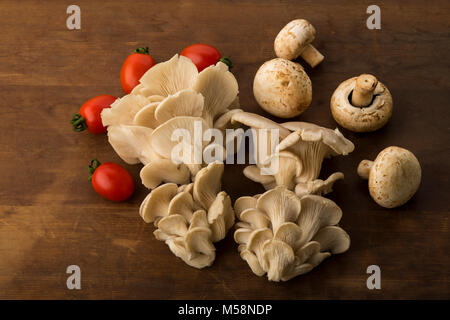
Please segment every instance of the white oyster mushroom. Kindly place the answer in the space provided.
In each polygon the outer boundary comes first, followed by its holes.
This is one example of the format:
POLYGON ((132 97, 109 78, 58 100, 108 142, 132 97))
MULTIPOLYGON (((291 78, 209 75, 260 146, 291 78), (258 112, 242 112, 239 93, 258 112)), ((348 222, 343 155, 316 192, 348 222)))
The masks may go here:
POLYGON ((216 198, 211 205, 208 211, 208 221, 211 227, 212 231, 212 241, 215 242, 219 241, 225 238, 227 232, 233 225, 235 220, 230 198, 223 190, 217 194, 216 198))
POLYGON ((193 194, 194 200, 202 206, 206 210, 208 210, 214 201, 217 195, 221 189, 221 178, 223 174, 224 170, 224 163, 214 162, 199 171, 195 178, 193 190, 193 194))
POLYGON ((133 124, 135 125, 148 127, 153 129, 154 128, 158 126, 159 124, 155 117, 155 111, 158 106, 161 103, 157 102, 152 102, 145 106, 140 110, 137 112, 133 120, 133 124))
POLYGON ((139 95, 129 94, 117 99, 117 100, 112 103, 110 108, 106 108, 102 110, 101 115, 103 126, 122 125, 133 125, 135 115, 145 106, 149 104, 149 101, 144 97, 139 95))
POLYGON ((143 185, 149 189, 154 189, 159 185, 164 182, 180 184, 187 184, 190 180, 190 172, 186 165, 182 164, 184 163, 177 164, 168 159, 157 159, 145 165, 141 170, 140 173, 141 180, 143 185))
POLYGON ((153 161, 162 158, 153 151, 151 144, 151 137, 153 130, 149 128, 140 126, 118 125, 108 126, 107 133, 109 142, 117 154, 128 164, 135 164, 140 163, 147 164, 153 161))
POLYGON ((159 123, 163 123, 175 117, 180 116, 187 116, 198 117, 202 116, 204 101, 204 99, 202 95, 196 92, 191 89, 186 89, 180 91, 173 95, 170 95, 160 102, 155 111, 155 118, 159 123))
POLYGON ((270 281, 286 281, 294 277, 308 272, 332 254, 342 253, 348 250, 350 243, 350 238, 344 230, 337 226, 342 216, 342 211, 334 202, 320 196, 310 195, 305 196, 301 199, 284 186, 279 186, 266 192, 255 202, 252 197, 245 197, 236 201, 235 208, 246 208, 238 216, 241 222, 234 234, 235 241, 240 245, 238 249, 243 260, 247 261, 252 271, 259 276, 266 274, 270 281))
POLYGON ((153 232, 157 239, 165 242, 173 253, 189 265, 197 268, 201 268, 211 265, 215 258, 215 248, 213 243, 222 240, 234 223, 234 213, 230 198, 224 191, 220 191, 221 187, 221 179, 224 168, 223 163, 214 162, 199 171, 194 183, 183 185, 179 187, 173 183, 166 183, 154 189, 145 199, 141 206, 140 213, 146 223, 154 222, 157 229, 153 232))
POLYGON ((197 80, 193 88, 197 92, 202 94, 205 99, 203 111, 203 117, 211 128, 217 116, 223 114, 236 98, 238 94, 238 84, 233 74, 228 71, 228 66, 222 62, 218 62, 215 66, 209 66, 199 73, 197 80))
POLYGON ((234 127, 232 124, 232 118, 234 114, 241 112, 244 110, 236 108, 238 109, 227 110, 224 114, 223 114, 217 118, 213 124, 214 128, 218 129, 222 131, 226 131, 224 130, 228 128, 238 127, 235 125, 234 127))
POLYGON ((157 64, 151 68, 141 77, 140 82, 143 86, 139 88, 139 93, 149 97, 154 95, 166 97, 175 94, 179 91, 191 88, 197 80, 198 72, 196 67, 189 58, 175 54, 170 60, 157 64))
POLYGON ((156 222, 157 227, 158 217, 161 218, 167 216, 168 212, 169 204, 172 199, 177 193, 178 188, 176 184, 172 183, 168 183, 160 186, 156 188, 145 198, 140 207, 139 211, 140 215, 146 223, 156 222))
POLYGON ((314 180, 318 178, 322 164, 324 158, 337 155, 346 155, 354 150, 354 144, 340 133, 338 129, 333 130, 315 125, 310 123, 300 122, 288 122, 281 125, 293 131, 290 135, 283 139, 277 147, 279 151, 286 150, 290 151, 298 156, 302 161, 302 174, 296 178, 297 182, 305 182, 314 180))
POLYGON ((334 173, 325 181, 318 179, 322 164, 324 158, 337 155, 346 155, 354 150, 354 145, 340 133, 338 129, 333 130, 304 122, 290 122, 279 124, 256 114, 241 112, 232 116, 232 121, 239 122, 256 129, 256 143, 258 150, 263 147, 269 156, 264 159, 257 159, 256 165, 249 166, 244 169, 244 175, 248 178, 263 185, 268 190, 278 185, 284 185, 290 190, 297 190, 297 195, 302 196, 308 194, 325 194, 332 191, 333 182, 343 178, 343 173, 334 173), (271 145, 273 141, 261 139, 261 135, 258 130, 262 128, 278 129, 280 138, 275 148, 271 145), (261 170, 278 163, 278 169, 274 168, 274 174, 261 170))
POLYGON ((162 157, 167 159, 171 159, 176 162, 181 162, 186 164, 189 168, 193 176, 195 176, 202 164, 201 156, 204 148, 207 144, 202 138, 199 139, 195 136, 198 135, 197 130, 200 132, 204 132, 208 127, 208 126, 203 118, 197 117, 180 116, 171 119, 160 125, 153 131, 151 141, 153 150, 162 157), (174 133, 181 141, 174 139, 174 133), (198 140, 200 140, 202 144, 198 145, 198 140), (173 149, 179 146, 179 150, 173 149))

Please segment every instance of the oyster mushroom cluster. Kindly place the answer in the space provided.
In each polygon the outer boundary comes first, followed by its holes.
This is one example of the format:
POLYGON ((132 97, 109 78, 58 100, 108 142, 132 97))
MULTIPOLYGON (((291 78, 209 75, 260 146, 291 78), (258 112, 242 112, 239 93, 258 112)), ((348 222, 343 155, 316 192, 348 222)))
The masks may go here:
POLYGON ((174 254, 190 266, 197 268, 203 268, 211 265, 215 258, 215 248, 213 243, 222 240, 228 231, 234 224, 234 213, 230 198, 221 188, 221 179, 224 169, 224 163, 213 162, 198 172, 193 183, 180 186, 174 183, 166 183, 159 186, 149 193, 142 203, 140 209, 140 214, 146 223, 154 223, 156 229, 153 233, 157 239, 166 243, 174 254))
POLYGON ((232 114, 238 112, 238 84, 232 73, 228 71, 228 66, 221 62, 206 68, 200 73, 190 59, 175 54, 170 60, 157 64, 146 72, 140 80, 140 84, 134 88, 130 94, 118 99, 108 108, 103 110, 101 114, 103 125, 108 127, 108 140, 118 155, 128 164, 144 163, 147 178, 153 175, 152 181, 145 185, 150 188, 154 188, 162 182, 187 183, 205 164, 199 159, 195 159, 195 148, 200 148, 201 153, 214 147, 200 136, 203 145, 197 146, 194 140, 196 125, 200 128, 202 133, 217 126, 221 131, 229 125, 232 114), (172 135, 178 128, 189 134, 191 139, 184 143, 188 144, 179 154, 176 159, 172 159, 172 150, 178 142, 172 140, 172 135), (175 160, 173 164, 169 164, 168 160, 175 160), (164 171, 158 170, 163 167, 168 168, 164 171))
POLYGON ((266 274, 270 281, 287 281, 297 276, 308 272, 332 254, 338 254, 347 251, 350 245, 350 238, 346 232, 337 225, 342 217, 342 211, 334 202, 321 196, 309 195, 300 198, 284 186, 279 186, 271 190, 267 191, 258 198, 248 196, 237 199, 234 206, 236 216, 241 221, 236 224, 237 228, 234 234, 235 241, 239 244, 238 250, 242 259, 246 261, 254 273, 259 276, 266 274))
POLYGON ((253 143, 258 150, 265 149, 267 155, 265 159, 256 157, 256 165, 247 166, 244 170, 244 175, 248 178, 263 185, 268 190, 278 186, 284 186, 289 190, 294 190, 299 197, 309 194, 323 195, 330 192, 335 181, 343 178, 341 171, 333 174, 325 180, 318 179, 324 158, 339 155, 346 155, 354 150, 354 144, 343 136, 338 129, 333 130, 304 122, 288 122, 279 124, 256 114, 241 112, 232 116, 232 122, 238 122, 254 129, 253 143), (279 141, 278 145, 272 145, 273 139, 261 137, 258 129, 278 129, 279 141), (264 169, 268 163, 273 163, 276 159, 279 168, 271 174, 264 173, 264 169))
POLYGON ((234 214, 229 196, 221 190, 221 182, 224 166, 222 162, 213 162, 208 165, 203 160, 204 152, 215 153, 215 159, 222 161, 224 154, 220 155, 223 146, 205 140, 205 132, 213 128, 224 130, 231 125, 231 116, 240 112, 238 98, 238 84, 233 74, 229 72, 227 65, 221 62, 206 68, 199 73, 196 66, 186 57, 175 55, 170 60, 158 64, 150 69, 141 77, 139 85, 134 88, 130 94, 116 100, 109 109, 104 109, 101 114, 103 125, 108 127, 108 140, 118 155, 128 164, 144 163, 140 175, 143 185, 152 190, 140 206, 140 214, 146 223, 154 222, 157 229, 154 233, 156 238, 165 242, 173 253, 191 266, 201 268, 211 265, 215 257, 215 249, 213 243, 222 239, 234 223, 234 214), (178 133, 182 134, 180 142, 173 138, 178 133), (181 145, 181 150, 173 151, 181 145))

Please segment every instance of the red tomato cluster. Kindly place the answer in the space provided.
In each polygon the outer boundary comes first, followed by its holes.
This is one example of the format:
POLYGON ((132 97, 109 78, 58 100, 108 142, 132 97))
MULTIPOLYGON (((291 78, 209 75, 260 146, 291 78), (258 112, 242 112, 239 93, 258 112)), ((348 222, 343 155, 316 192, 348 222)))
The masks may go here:
MULTIPOLYGON (((134 183, 133 179, 126 169, 117 164, 109 162, 102 164, 95 158, 88 168, 91 174, 90 179, 96 192, 107 199, 114 201, 123 201, 129 198, 134 192, 134 183)), ((80 132, 86 130, 95 134, 105 133, 107 129, 103 124, 101 118, 102 109, 109 108, 117 98, 110 95, 100 95, 86 101, 79 110, 73 117, 71 121, 74 131, 80 132)), ((122 65, 120 73, 120 81, 123 91, 128 94, 139 84, 139 81, 145 72, 155 65, 155 61, 149 52, 148 46, 144 48, 137 48, 132 54, 127 57, 122 65)), ((211 65, 215 65, 219 60, 226 64, 231 70, 232 64, 228 58, 222 58, 220 53, 215 47, 205 44, 193 44, 182 50, 181 55, 189 58, 196 66, 199 72, 211 65)))

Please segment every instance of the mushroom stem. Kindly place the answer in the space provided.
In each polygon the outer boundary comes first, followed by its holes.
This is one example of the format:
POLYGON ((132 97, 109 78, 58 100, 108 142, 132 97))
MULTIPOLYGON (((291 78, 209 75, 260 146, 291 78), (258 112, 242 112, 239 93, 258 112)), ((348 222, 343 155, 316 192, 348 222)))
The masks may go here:
POLYGON ((351 102, 353 106, 360 107, 365 107, 371 104, 373 96, 374 91, 379 81, 373 75, 367 74, 362 74, 356 79, 356 83, 352 95, 351 102))
POLYGON ((312 67, 314 68, 316 66, 324 60, 324 56, 313 46, 310 44, 306 46, 305 46, 304 50, 300 54, 303 59, 312 67))
POLYGON ((369 177, 371 169, 374 163, 373 161, 367 160, 362 160, 358 166, 357 171, 358 175, 362 178, 367 180, 369 177))

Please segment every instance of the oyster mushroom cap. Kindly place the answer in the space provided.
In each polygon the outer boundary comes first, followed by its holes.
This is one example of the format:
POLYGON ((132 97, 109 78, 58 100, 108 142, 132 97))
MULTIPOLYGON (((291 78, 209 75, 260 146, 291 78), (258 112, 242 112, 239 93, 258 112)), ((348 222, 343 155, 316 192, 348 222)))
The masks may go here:
POLYGON ((308 182, 316 179, 319 175, 322 164, 324 158, 333 155, 346 155, 354 150, 354 144, 340 133, 338 129, 333 130, 308 123, 300 122, 283 123, 283 126, 295 131, 281 141, 277 147, 278 151, 287 150, 298 156, 302 161, 302 172, 297 178, 297 182, 308 182))
POLYGON ((341 228, 336 226, 328 226, 319 230, 313 238, 313 241, 317 241, 320 245, 320 251, 328 251, 334 254, 339 254, 344 252, 348 250, 350 246, 350 238, 348 234, 341 228))
POLYGON ((190 179, 190 174, 189 170, 186 165, 182 164, 177 164, 168 159, 156 159, 143 167, 140 172, 140 177, 143 185, 149 189, 154 189, 159 185, 164 182, 170 182, 178 184, 184 184, 189 183, 190 179))
POLYGON ((145 222, 150 223, 155 221, 159 217, 164 217, 168 215, 169 204, 172 199, 177 193, 177 185, 173 183, 166 183, 156 188, 145 198, 140 207, 139 213, 145 222))
POLYGON ((212 236, 211 240, 215 242, 219 241, 225 238, 226 234, 230 228, 234 225, 234 213, 232 208, 231 201, 230 197, 223 191, 219 192, 209 208, 208 213, 208 222, 212 231, 212 236))
POLYGON ((268 263, 267 274, 269 281, 278 281, 282 280, 284 274, 286 269, 294 262, 295 256, 292 247, 282 241, 276 240, 271 240, 264 243, 263 248, 263 259, 268 263))
POLYGON ((229 110, 217 118, 214 123, 214 128, 218 129, 223 131, 228 128, 235 128, 238 126, 232 126, 232 118, 234 114, 244 111, 241 109, 231 109, 233 110, 229 110))
POLYGON ((191 89, 184 89, 172 95, 170 95, 158 104, 154 114, 155 118, 159 123, 163 123, 175 117, 180 116, 184 116, 201 117, 203 111, 204 99, 202 95, 198 93, 191 89))
POLYGON ((255 182, 261 183, 265 188, 266 190, 270 190, 276 186, 276 182, 274 176, 272 175, 262 175, 261 173, 261 169, 255 165, 251 165, 244 168, 243 173, 247 178, 255 182))
POLYGON ((240 252, 240 254, 241 258, 247 262, 251 269, 253 273, 257 275, 257 276, 261 276, 265 274, 266 273, 262 267, 261 266, 256 255, 252 252, 249 250, 245 249, 240 252))
POLYGON ((302 228, 302 236, 299 241, 299 244, 302 245, 310 241, 315 234, 323 227, 336 225, 340 220, 342 216, 342 211, 332 200, 314 195, 307 195, 300 200, 302 209, 298 217, 297 224, 302 228))
POLYGON ((278 129, 280 138, 284 138, 290 134, 290 131, 277 123, 271 120, 257 114, 246 112, 240 112, 233 115, 231 120, 232 124, 237 122, 245 125, 252 128, 257 129, 278 129))
MULTIPOLYGON (((212 251, 207 254, 196 252, 192 252, 187 246, 186 240, 182 237, 179 237, 166 240, 166 244, 167 244, 174 255, 182 259, 188 265, 199 269, 210 266, 213 262, 215 258, 215 251, 212 251)), ((208 233, 206 230, 211 231, 208 229, 205 230, 198 230, 194 232, 194 235, 190 236, 191 242, 193 238, 194 239, 202 240, 205 242, 208 240, 203 240, 202 238, 208 237, 208 233)), ((198 229, 204 229, 203 227, 198 229)))
POLYGON ((183 217, 188 222, 192 224, 193 213, 194 209, 194 204, 193 199, 191 194, 187 192, 180 192, 173 197, 169 203, 167 210, 168 215, 179 215, 183 217))
POLYGON ((189 251, 194 252, 198 252, 203 254, 208 255, 215 252, 215 248, 210 239, 211 235, 211 230, 208 228, 198 227, 190 228, 188 233, 186 235, 185 239, 186 243, 186 247, 189 251))
POLYGON ((237 218, 240 219, 240 217, 241 213, 247 209, 254 208, 256 207, 257 199, 253 197, 249 196, 244 196, 237 199, 234 204, 234 211, 237 218))
POLYGON ((189 228, 194 228, 198 227, 209 228, 209 222, 208 224, 207 214, 205 210, 198 210, 194 212, 191 219, 189 228))
POLYGON ((244 210, 240 215, 240 220, 248 224, 250 228, 255 229, 267 228, 270 224, 271 223, 269 219, 266 214, 255 208, 251 208, 244 210))
MULTIPOLYGON (((187 233, 188 229, 187 223, 186 219, 182 216, 178 214, 173 214, 175 215, 169 215, 164 217, 159 221, 158 226, 158 230, 167 235, 179 236, 183 236, 187 233)), ((161 236, 161 233, 159 233, 158 236, 161 236)))
POLYGON ((150 103, 148 101, 145 97, 138 95, 128 94, 120 98, 117 99, 112 103, 110 108, 104 108, 101 113, 101 117, 103 126, 122 125, 132 125, 134 124, 133 120, 137 112, 150 103))
POLYGON ((362 161, 358 167, 358 174, 362 177, 369 180, 369 191, 372 198, 381 206, 387 208, 392 208, 400 206, 410 200, 417 191, 420 185, 421 179, 421 167, 419 162, 413 153, 406 149, 394 146, 391 146, 381 151, 373 162, 366 160, 362 161))
POLYGON ((312 98, 312 87, 310 79, 300 64, 281 58, 275 58, 264 63, 258 70, 255 76, 253 84, 253 92, 256 100, 261 107, 266 111, 271 114, 281 118, 290 118, 298 115, 305 111, 310 105, 312 98))
POLYGON ((297 247, 297 243, 301 238, 302 234, 302 230, 296 223, 290 222, 286 222, 282 224, 281 224, 278 229, 275 233, 274 235, 274 239, 279 240, 284 242, 290 246, 294 249, 297 247))
POLYGON ((300 199, 291 191, 284 186, 277 186, 277 187, 264 193, 257 201, 257 208, 261 211, 265 212, 269 218, 272 224, 272 228, 275 233, 282 224, 286 222, 296 222, 299 217, 301 206, 300 199))
POLYGON ((310 142, 314 142, 320 140, 330 148, 332 155, 347 155, 354 150, 354 144, 343 136, 341 132, 337 128, 334 130, 316 125, 311 123, 301 122, 287 122, 280 125, 292 131, 291 136, 292 140, 288 143, 289 139, 285 139, 285 142, 280 144, 279 150, 283 150, 291 146, 300 140, 310 142), (297 133, 298 139, 293 133, 297 133))
POLYGON ((151 138, 153 130, 149 128, 140 126, 118 125, 112 125, 114 126, 109 126, 107 130, 108 140, 116 153, 128 164, 136 164, 142 162, 143 164, 147 164, 153 161, 160 159, 161 157, 153 151, 151 144, 151 138))
POLYGON ((215 199, 221 188, 221 180, 224 170, 224 164, 219 162, 213 162, 206 167, 200 170, 197 174, 195 178, 193 190, 193 194, 194 200, 200 204, 204 209, 208 210, 215 199))
POLYGON ((157 107, 159 104, 159 102, 154 102, 145 106, 138 111, 135 115, 133 120, 133 124, 135 125, 153 128, 157 127, 159 124, 155 117, 155 111, 157 107))
POLYGON ((249 228, 239 228, 235 231, 234 236, 234 240, 239 244, 247 244, 249 240, 251 235, 254 230, 249 228))
POLYGON ((295 250, 295 254, 301 264, 309 260, 311 257, 320 252, 320 250, 321 246, 319 242, 315 241, 311 241, 301 246, 303 247, 300 247, 295 250))
POLYGON ((351 95, 354 91, 359 77, 354 77, 341 83, 334 92, 331 98, 330 106, 332 115, 336 122, 343 127, 354 132, 371 132, 379 129, 385 125, 389 120, 392 114, 393 108, 393 101, 392 96, 387 87, 382 83, 378 81, 375 88, 370 93, 372 98, 370 104, 362 107, 353 105, 350 99, 351 95))
POLYGON ((191 88, 197 80, 198 72, 197 68, 189 58, 175 54, 170 60, 163 62, 157 64, 151 68, 141 77, 140 82, 142 85, 140 92, 148 96, 156 95, 166 97, 184 89, 191 88))
POLYGON ((232 103, 236 98, 238 94, 238 84, 233 74, 228 71, 228 66, 220 61, 214 66, 210 66, 206 68, 198 74, 198 77, 193 89, 203 95, 204 99, 203 117, 212 128, 213 123, 217 116, 225 112, 225 111, 232 103))
POLYGON ((255 254, 259 261, 262 268, 267 271, 268 266, 266 262, 263 258, 263 247, 265 243, 273 238, 273 234, 271 229, 267 228, 263 228, 261 229, 256 229, 250 234, 246 248, 255 254))
POLYGON ((151 144, 155 152, 164 158, 175 160, 180 160, 186 164, 197 164, 197 161, 202 159, 196 159, 196 148, 198 148, 201 152, 206 143, 201 139, 203 145, 196 145, 195 143, 198 139, 195 137, 197 129, 196 128, 202 132, 208 127, 204 119, 197 117, 180 116, 171 119, 162 124, 152 131, 151 144), (178 159, 173 159, 172 154, 172 149, 180 143, 187 144, 190 149, 190 155, 184 153, 184 147, 182 155, 177 155, 178 159), (172 140, 174 133, 180 133, 179 137, 183 140, 180 142, 172 140), (183 135, 187 133, 187 137, 183 135))

